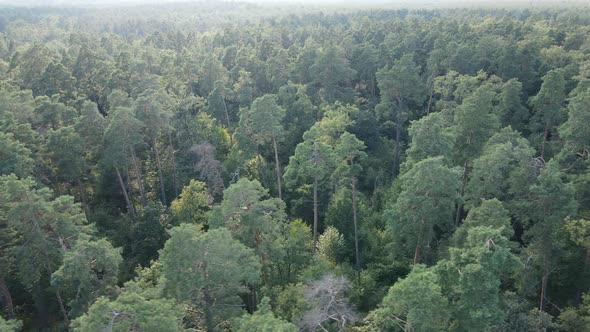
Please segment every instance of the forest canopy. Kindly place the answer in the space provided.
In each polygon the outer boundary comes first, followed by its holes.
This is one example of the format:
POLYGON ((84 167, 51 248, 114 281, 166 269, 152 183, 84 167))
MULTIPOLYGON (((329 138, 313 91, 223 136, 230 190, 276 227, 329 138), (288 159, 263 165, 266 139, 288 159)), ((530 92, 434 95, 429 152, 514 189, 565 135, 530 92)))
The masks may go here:
POLYGON ((53 5, 0 7, 0 331, 405 331, 553 331, 590 332, 590 8, 586 5, 538 5, 533 3, 507 7, 429 7, 276 5, 218 1, 142 5, 53 5))

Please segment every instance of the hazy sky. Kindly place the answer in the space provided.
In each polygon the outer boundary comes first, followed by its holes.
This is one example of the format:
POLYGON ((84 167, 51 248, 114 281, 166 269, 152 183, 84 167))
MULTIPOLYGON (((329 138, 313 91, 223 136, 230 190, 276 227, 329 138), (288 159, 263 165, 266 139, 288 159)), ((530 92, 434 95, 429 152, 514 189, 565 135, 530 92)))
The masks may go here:
MULTIPOLYGON (((517 4, 545 4, 549 3, 570 4, 589 3, 590 0, 219 0, 217 1, 236 2, 244 2, 268 4, 295 4, 299 3, 306 4, 333 4, 375 5, 379 4, 386 5, 407 5, 412 6, 428 4, 431 5, 444 5, 455 4, 459 5, 474 4, 485 4, 490 5, 499 4, 504 5, 512 3, 517 4)), ((34 5, 93 5, 134 4, 162 4, 174 2, 198 2, 207 0, 106 0, 0 0, 0 4, 21 5, 27 6, 34 5)))

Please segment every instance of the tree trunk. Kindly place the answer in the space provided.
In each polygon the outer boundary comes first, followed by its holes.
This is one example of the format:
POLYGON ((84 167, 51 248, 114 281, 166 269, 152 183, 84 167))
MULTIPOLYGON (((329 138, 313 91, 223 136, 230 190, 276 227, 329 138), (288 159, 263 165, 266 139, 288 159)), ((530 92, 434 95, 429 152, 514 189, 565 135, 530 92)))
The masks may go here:
POLYGON ((36 283, 34 287, 34 299, 39 315, 39 320, 42 326, 47 326, 49 325, 48 314, 47 306, 45 300, 45 296, 43 292, 39 283, 36 283))
POLYGON ((169 143, 170 147, 172 151, 172 160, 173 174, 172 172, 173 178, 173 187, 175 194, 175 198, 179 197, 177 178, 176 160, 175 157, 174 147, 171 133, 170 132, 168 133, 169 143))
POLYGON ((135 152, 131 149, 131 154, 135 173, 137 178, 140 195, 142 206, 144 209, 147 205, 147 201, 145 195, 145 190, 143 184, 142 176, 141 171, 139 164, 139 162, 136 157, 135 152))
POLYGON ((421 241, 422 235, 423 234, 419 233, 416 245, 414 257, 413 262, 414 265, 418 264, 420 262, 421 254, 421 241))
POLYGON ((281 200, 282 198, 282 190, 281 177, 280 162, 279 164, 278 149, 276 139, 274 135, 274 133, 272 137, 274 151, 275 159, 275 168, 276 172, 277 180, 278 195, 281 200))
MULTIPOLYGON (((462 177, 462 181, 460 193, 461 198, 463 198, 464 193, 467 179, 468 171, 468 163, 467 159, 464 163, 464 168, 462 177)), ((455 219, 455 225, 458 226, 460 225, 463 205, 460 201, 457 206, 456 214, 455 219)))
POLYGON ((230 124, 229 115, 227 107, 225 100, 225 97, 221 96, 224 107, 224 110, 226 118, 227 124, 227 128, 230 138, 230 146, 234 145, 233 144, 233 138, 231 132, 231 128, 230 124))
POLYGON ((402 123, 402 111, 403 103, 401 99, 398 99, 398 106, 396 114, 396 139, 395 144, 394 159, 392 169, 392 176, 395 176, 397 174, 397 170, 399 166, 400 146, 401 135, 402 123))
POLYGON ((215 331, 214 327, 213 316, 211 309, 213 305, 213 301, 207 287, 206 286, 204 290, 205 312, 205 317, 207 332, 213 332, 215 331))
POLYGON ((115 167, 116 174, 122 191, 126 202, 129 213, 131 214, 134 219, 135 217, 135 212, 130 200, 124 183, 119 170, 118 167, 115 167))
POLYGON ((430 112, 432 102, 433 92, 434 88, 433 85, 431 85, 430 90, 429 99, 428 101, 426 114, 427 116, 430 112))
POLYGON ((3 277, 0 277, 0 294, 2 297, 4 306, 6 309, 8 319, 13 319, 15 318, 14 309, 12 298, 10 291, 7 286, 5 281, 3 277))
POLYGON ((264 176, 264 174, 262 170, 261 159, 261 157, 258 146, 257 148, 257 167, 260 179, 260 180, 265 188, 268 188, 268 184, 264 176))
POLYGON ((351 179, 352 195, 352 204, 353 216, 354 232, 355 252, 356 266, 357 278, 360 285, 360 266, 359 247, 358 230, 357 215, 356 192, 356 179, 354 176, 351 179))
POLYGON ((64 322, 66 326, 69 326, 69 318, 66 310, 61 296, 59 290, 56 290, 56 296, 58 300, 58 303, 60 307, 60 310, 63 316, 64 322))
POLYGON ((315 254, 317 246, 317 240, 318 218, 318 181, 317 177, 314 177, 313 190, 313 241, 312 252, 315 254))
POLYGON ((82 206, 84 210, 85 216, 87 221, 89 221, 89 210, 87 201, 84 188, 79 177, 76 180, 81 199, 82 206))
POLYGON ((153 141, 154 153, 155 156, 157 169, 160 182, 161 197, 163 205, 167 207, 167 203, 165 191, 165 186, 164 179, 162 171, 160 159, 159 155, 159 151, 157 145, 156 139, 154 137, 153 141))
POLYGON ((539 309, 540 311, 544 311, 545 303, 546 292, 548 281, 548 275, 543 274, 542 282, 540 294, 540 300, 539 309))
POLYGON ((549 126, 550 125, 546 124, 544 132, 543 140, 541 146, 540 156, 544 161, 545 148, 545 144, 547 141, 549 133, 549 126))

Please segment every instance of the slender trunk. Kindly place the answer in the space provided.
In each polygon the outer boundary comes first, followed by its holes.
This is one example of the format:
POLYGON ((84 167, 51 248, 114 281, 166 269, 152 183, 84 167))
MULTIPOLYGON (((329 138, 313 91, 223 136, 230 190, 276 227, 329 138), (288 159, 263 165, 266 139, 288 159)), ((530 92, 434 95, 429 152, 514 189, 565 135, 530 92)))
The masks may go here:
POLYGON ((274 133, 272 137, 274 151, 275 159, 275 168, 276 172, 277 180, 278 195, 281 200, 282 198, 282 190, 281 177, 280 162, 279 164, 278 149, 276 139, 274 135, 274 133))
POLYGON ((427 110, 426 114, 428 115, 430 112, 432 100, 433 95, 433 91, 434 89, 432 85, 430 88, 430 91, 429 98, 427 106, 427 110))
POLYGON ((313 190, 313 242, 312 251, 315 255, 317 244, 317 240, 318 218, 318 181, 317 177, 314 177, 313 190))
POLYGON ((127 205, 127 209, 134 219, 135 217, 135 212, 130 200, 124 183, 119 170, 118 167, 115 167, 116 174, 122 191, 127 205))
POLYGON ((34 287, 34 299, 39 315, 39 320, 42 326, 48 326, 48 312, 47 307, 45 301, 45 296, 43 292, 39 283, 36 283, 34 287))
POLYGON ((413 263, 415 265, 419 263, 420 262, 421 254, 421 242, 422 234, 420 233, 419 232, 415 251, 413 263))
POLYGON ((167 207, 167 203, 165 191, 165 186, 161 163, 159 155, 159 151, 157 145, 156 139, 154 137, 153 141, 154 153, 155 156, 157 169, 160 182, 161 197, 163 205, 167 207))
POLYGON ((9 290, 3 277, 0 277, 0 294, 3 299, 3 303, 6 310, 8 319, 14 319, 15 317, 14 312, 14 308, 11 294, 9 290))
POLYGON ((56 296, 58 300, 58 303, 60 307, 60 310, 63 316, 64 322, 66 326, 69 326, 69 318, 66 310, 61 296, 59 290, 56 290, 56 296))
POLYGON ((351 179, 352 195, 352 204, 353 216, 354 232, 355 252, 356 266, 357 278, 360 285, 360 263, 359 250, 358 227, 357 218, 356 187, 356 179, 354 176, 351 179))
POLYGON ((206 286, 204 290, 205 312, 205 317, 207 332, 213 332, 215 331, 214 327, 213 316, 211 308, 213 305, 213 300, 207 287, 206 286))
MULTIPOLYGON (((468 171, 468 163, 467 159, 464 163, 464 168, 462 178, 462 182, 460 192, 461 200, 463 197, 464 193, 467 179, 468 171)), ((455 219, 455 225, 459 227, 461 220, 463 204, 459 202, 457 207, 455 219)))
POLYGON ((259 174, 260 180, 265 188, 268 188, 268 185, 266 180, 264 176, 264 174, 262 170, 261 157, 258 146, 257 148, 257 167, 259 174))
POLYGON ((171 133, 170 132, 168 133, 169 143, 170 147, 172 151, 172 162, 173 174, 172 172, 173 178, 173 187, 175 194, 175 198, 179 197, 177 178, 176 159, 175 155, 173 142, 171 133))
POLYGON ((230 124, 229 115, 225 99, 222 95, 223 106, 224 104, 224 110, 226 118, 227 124, 227 128, 230 138, 230 146, 234 145, 233 144, 233 138, 231 132, 231 128, 230 124))
POLYGON ((145 196, 145 192, 143 184, 142 176, 141 171, 138 160, 136 157, 135 152, 131 149, 131 153, 133 164, 134 169, 137 178, 140 195, 142 206, 144 209, 147 205, 147 201, 145 196))
POLYGON ((544 132, 543 140, 541 146, 540 156, 544 161, 545 148, 545 144, 547 141, 549 133, 549 126, 550 125, 546 124, 544 132))
MULTIPOLYGON (((544 268, 541 286, 540 295, 540 300, 539 309, 540 311, 544 311, 545 303, 549 274, 547 266, 544 267, 544 268)), ((545 266, 546 262, 544 262, 545 266)))
POLYGON ((395 144, 394 159, 392 169, 392 176, 395 176, 397 174, 397 170, 399 166, 400 146, 401 133, 402 125, 402 111, 403 103, 401 99, 398 99, 398 106, 396 114, 396 139, 395 144))
MULTIPOLYGON (((588 247, 587 249, 586 247, 586 252, 584 260, 583 276, 584 280, 590 280, 590 247, 588 247)), ((575 306, 579 305, 581 301, 581 296, 583 292, 583 290, 587 288, 589 284, 585 283, 582 284, 582 283, 577 286, 576 293, 576 299, 574 305, 575 306)))
POLYGON ((79 177, 75 180, 77 181, 78 188, 80 195, 83 209, 84 209, 85 216, 87 221, 89 221, 89 210, 87 201, 84 188, 79 177))

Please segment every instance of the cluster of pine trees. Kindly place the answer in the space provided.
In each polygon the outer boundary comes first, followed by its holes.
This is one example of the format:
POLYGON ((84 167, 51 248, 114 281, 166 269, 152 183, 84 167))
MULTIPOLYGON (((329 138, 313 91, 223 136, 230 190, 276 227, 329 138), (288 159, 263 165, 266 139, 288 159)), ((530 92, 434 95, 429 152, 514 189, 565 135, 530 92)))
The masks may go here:
POLYGON ((590 331, 590 8, 363 10, 321 11, 308 7, 271 8, 235 3, 108 8, 3 8, 0 18, 0 331, 405 331, 590 331))

